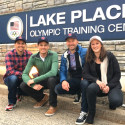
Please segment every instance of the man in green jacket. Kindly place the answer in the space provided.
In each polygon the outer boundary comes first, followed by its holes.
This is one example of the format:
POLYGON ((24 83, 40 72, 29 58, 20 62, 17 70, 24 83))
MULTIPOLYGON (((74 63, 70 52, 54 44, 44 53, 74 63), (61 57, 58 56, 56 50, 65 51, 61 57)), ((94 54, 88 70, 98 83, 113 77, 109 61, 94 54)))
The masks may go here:
POLYGON ((58 57, 57 53, 49 50, 49 43, 47 38, 43 37, 41 37, 38 41, 38 46, 39 52, 35 54, 33 54, 30 58, 24 71, 22 77, 24 82, 20 85, 21 89, 26 93, 37 101, 37 102, 34 106, 34 108, 38 108, 45 105, 49 97, 49 101, 50 107, 46 113, 45 114, 46 116, 50 116, 54 115, 57 109, 57 95, 54 91, 54 89, 56 85, 58 82, 57 74, 58 70, 58 57), (38 73, 33 74, 34 78, 33 76, 32 80, 29 74, 30 73, 33 66, 37 68, 38 73), (43 93, 44 88, 45 89, 49 89, 49 96, 43 93))

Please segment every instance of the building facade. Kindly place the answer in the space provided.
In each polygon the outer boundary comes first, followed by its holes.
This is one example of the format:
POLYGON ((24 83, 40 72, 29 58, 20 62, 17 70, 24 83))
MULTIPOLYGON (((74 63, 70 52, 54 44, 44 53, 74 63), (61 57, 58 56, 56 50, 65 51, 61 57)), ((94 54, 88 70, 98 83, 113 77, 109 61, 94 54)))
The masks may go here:
MULTIPOLYGON (((52 8, 54 7, 67 5, 80 3, 93 1, 100 1, 101 3, 101 0, 0 0, 0 16, 8 14, 23 12, 24 12, 41 9, 48 8, 52 8)), ((122 74, 122 84, 125 83, 124 78, 125 80, 125 39, 121 40, 106 40, 104 43, 105 46, 107 50, 109 50, 114 53, 114 54, 118 60, 122 74)), ((65 41, 59 42, 54 42, 54 41, 50 43, 50 49, 57 52, 59 56, 59 62, 61 58, 61 54, 67 49, 65 43, 65 41)), ((0 44, 0 65, 3 66, 5 65, 5 53, 14 48, 14 44, 0 44)), ((28 43, 27 45, 27 49, 32 52, 35 53, 38 51, 37 48, 37 41, 33 43, 28 43)), ((88 47, 88 41, 79 41, 82 46, 84 47, 88 47)), ((2 20, 0 20, 1 24, 2 22, 2 20)))

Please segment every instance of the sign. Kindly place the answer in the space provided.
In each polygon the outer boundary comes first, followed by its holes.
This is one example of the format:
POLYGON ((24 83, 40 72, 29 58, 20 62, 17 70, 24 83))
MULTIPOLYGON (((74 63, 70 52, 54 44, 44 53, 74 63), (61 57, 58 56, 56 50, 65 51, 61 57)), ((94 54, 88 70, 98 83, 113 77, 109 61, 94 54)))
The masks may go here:
POLYGON ((125 39, 125 0, 99 0, 101 1, 83 2, 75 4, 61 6, 50 8, 30 11, 11 14, 3 15, 0 16, 0 43, 12 43, 15 38, 20 35, 22 35, 26 37, 27 42, 37 42, 38 38, 42 36, 46 36, 50 42, 61 42, 65 41, 65 35, 69 33, 75 33, 79 41, 82 41, 89 40, 90 37, 94 35, 98 35, 102 37, 103 40, 118 40, 125 39))

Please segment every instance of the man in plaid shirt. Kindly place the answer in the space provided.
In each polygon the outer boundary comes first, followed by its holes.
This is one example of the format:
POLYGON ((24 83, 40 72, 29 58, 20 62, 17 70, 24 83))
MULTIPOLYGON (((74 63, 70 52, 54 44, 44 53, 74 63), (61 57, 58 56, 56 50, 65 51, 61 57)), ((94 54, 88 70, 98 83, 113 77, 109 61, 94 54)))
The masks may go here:
POLYGON ((5 57, 6 69, 6 74, 4 76, 4 81, 5 83, 8 87, 8 99, 9 103, 5 110, 8 111, 13 110, 13 109, 16 105, 17 97, 18 97, 22 94, 20 88, 19 89, 20 84, 22 81, 22 73, 25 68, 26 65, 29 59, 32 54, 32 53, 26 50, 25 51, 26 45, 26 40, 21 36, 20 36, 16 38, 15 43, 15 49, 12 50, 7 53, 5 57))

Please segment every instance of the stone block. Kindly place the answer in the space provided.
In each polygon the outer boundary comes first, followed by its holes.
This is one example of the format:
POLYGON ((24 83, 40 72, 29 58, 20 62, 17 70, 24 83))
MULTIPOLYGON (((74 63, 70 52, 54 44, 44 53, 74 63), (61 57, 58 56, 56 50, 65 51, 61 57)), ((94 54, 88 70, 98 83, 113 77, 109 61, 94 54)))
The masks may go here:
POLYGON ((38 53, 38 51, 31 51, 33 54, 38 53))
POLYGON ((66 1, 67 0, 55 0, 55 4, 64 4, 66 1))
POLYGON ((5 14, 10 12, 9 9, 10 8, 5 8, 7 9, 2 9, 1 12, 3 14, 5 14))
POLYGON ((27 43, 27 47, 30 47, 28 48, 33 47, 37 47, 37 43, 27 43))
POLYGON ((116 50, 125 50, 125 45, 116 45, 116 50))
POLYGON ((0 61, 3 62, 5 61, 5 57, 0 57, 0 61))
POLYGON ((14 49, 14 44, 9 45, 11 44, 7 44, 6 47, 7 51, 9 49, 14 49))
POLYGON ((59 54, 58 55, 58 60, 61 61, 61 56, 63 55, 59 54))
POLYGON ((125 57, 120 58, 122 57, 117 57, 116 56, 117 60, 122 61, 124 60, 125 62, 125 57))
POLYGON ((55 5, 54 4, 54 0, 47 0, 48 7, 49 6, 55 5))
POLYGON ((9 9, 10 7, 14 7, 16 5, 13 3, 9 3, 8 5, 9 9))
POLYGON ((27 4, 23 4, 23 9, 26 10, 31 10, 32 8, 32 3, 25 3, 27 4))
POLYGON ((125 92, 125 76, 121 76, 120 82, 121 82, 122 87, 122 91, 125 92))
POLYGON ((2 4, 6 2, 6 0, 0 0, 0 4, 2 4))
POLYGON ((107 44, 110 45, 108 44, 115 45, 120 45, 125 44, 125 41, 123 40, 112 40, 110 41, 103 41, 103 44, 107 44))
POLYGON ((22 11, 23 10, 22 1, 19 1, 15 3, 16 12, 17 11, 22 11))
POLYGON ((115 56, 125 57, 125 51, 112 51, 115 56))
POLYGON ((11 8, 10 11, 11 12, 15 12, 17 10, 15 8, 11 8))
POLYGON ((115 50, 115 45, 105 45, 103 46, 107 49, 105 50, 111 50, 109 51, 114 50, 115 50))
POLYGON ((3 5, 2 3, 2 8, 5 9, 7 9, 7 4, 5 2, 3 5))
POLYGON ((2 9, 2 5, 0 3, 0 13, 2 9))
POLYGON ((125 64, 120 64, 120 70, 125 72, 125 64))
POLYGON ((125 60, 121 60, 119 61, 118 59, 119 64, 125 64, 125 60))
POLYGON ((69 3, 70 2, 75 2, 80 0, 67 0, 65 1, 69 3))
POLYGON ((38 2, 33 2, 33 6, 39 6, 47 3, 45 2, 47 1, 40 1, 38 2))
POLYGON ((45 0, 33 0, 33 2, 43 1, 47 1, 45 0))
POLYGON ((38 48, 27 48, 28 51, 38 51, 38 48))
POLYGON ((35 0, 23 0, 23 3, 31 3, 35 0))
POLYGON ((7 52, 7 49, 1 49, 1 52, 7 52))

